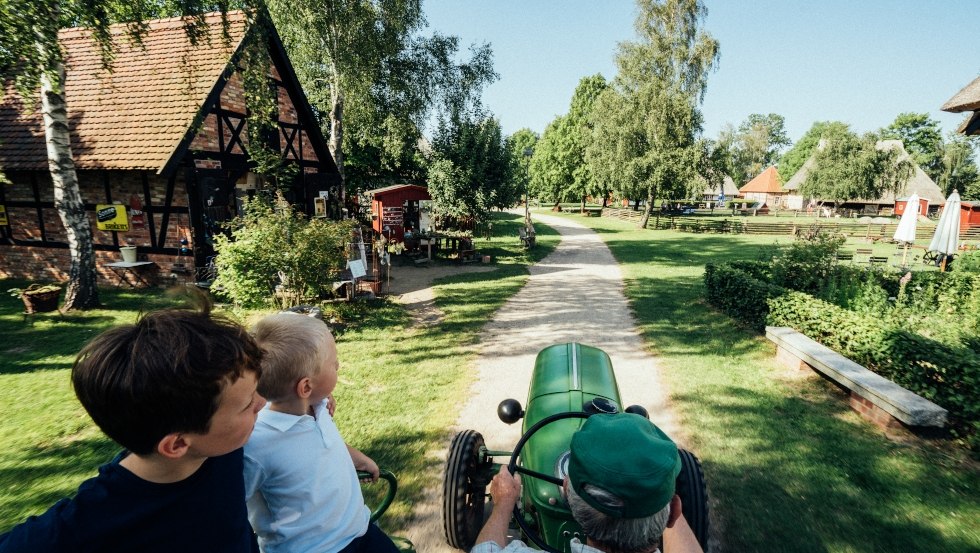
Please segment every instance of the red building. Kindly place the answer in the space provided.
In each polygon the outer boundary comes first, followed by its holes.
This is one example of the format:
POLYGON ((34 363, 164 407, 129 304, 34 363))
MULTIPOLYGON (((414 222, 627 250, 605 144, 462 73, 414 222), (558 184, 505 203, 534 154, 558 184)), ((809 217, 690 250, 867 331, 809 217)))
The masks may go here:
MULTIPOLYGON (((895 215, 900 216, 904 213, 908 199, 908 198, 896 200, 894 208, 895 215)), ((922 216, 928 216, 929 206, 929 200, 926 198, 919 198, 919 208, 918 213, 922 216)))
POLYGON ((973 226, 980 226, 980 202, 961 202, 961 207, 960 230, 961 232, 966 230, 973 226))
POLYGON ((372 226, 374 231, 379 234, 383 234, 391 240, 397 242, 403 242, 406 229, 411 229, 416 232, 420 230, 420 201, 432 199, 426 187, 415 185, 403 185, 391 186, 369 191, 372 197, 371 205, 372 209, 372 226))

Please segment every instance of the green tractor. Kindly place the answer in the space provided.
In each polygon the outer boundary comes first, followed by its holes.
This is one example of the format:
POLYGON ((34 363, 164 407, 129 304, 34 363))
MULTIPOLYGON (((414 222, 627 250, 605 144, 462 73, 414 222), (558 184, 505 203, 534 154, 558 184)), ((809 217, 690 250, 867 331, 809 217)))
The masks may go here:
MULTIPOLYGON (((487 501, 486 489, 493 477, 504 464, 493 461, 495 457, 504 459, 510 471, 524 475, 522 496, 512 517, 513 530, 526 542, 551 553, 569 552, 571 538, 586 539, 581 529, 573 519, 560 489, 567 470, 571 438, 589 416, 598 413, 614 413, 622 410, 616 378, 608 355, 600 349, 575 343, 551 345, 538 353, 531 379, 526 411, 516 399, 506 399, 499 404, 497 411, 501 421, 509 425, 523 419, 522 436, 512 451, 493 451, 486 448, 482 435, 474 430, 464 430, 454 437, 447 457, 443 486, 443 524, 447 542, 457 549, 470 550, 492 506, 487 501)), ((708 505, 704 476, 698 459, 688 451, 680 449, 682 468, 677 480, 677 494, 681 497, 683 513, 702 547, 706 547, 708 534, 708 505)), ((633 405, 624 410, 650 418, 644 407, 633 405)))

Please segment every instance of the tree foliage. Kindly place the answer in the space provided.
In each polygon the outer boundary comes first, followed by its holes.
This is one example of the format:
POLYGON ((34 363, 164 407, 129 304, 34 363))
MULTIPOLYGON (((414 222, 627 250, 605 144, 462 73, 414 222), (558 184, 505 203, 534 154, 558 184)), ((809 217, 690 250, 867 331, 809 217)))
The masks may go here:
POLYGON ((948 140, 943 144, 942 157, 942 170, 936 179, 937 184, 946 196, 954 190, 959 190, 964 200, 980 200, 980 175, 975 158, 975 144, 978 139, 953 133, 949 135, 948 140))
POLYGON ((655 198, 681 196, 694 178, 702 148, 696 141, 702 122, 699 106, 706 90, 707 76, 718 60, 718 43, 700 26, 708 11, 700 0, 639 0, 636 23, 637 40, 620 43, 616 59, 618 72, 616 77, 595 103, 593 114, 594 131, 586 151, 590 169, 598 180, 610 183, 621 196, 632 197, 641 192, 647 199, 646 210, 638 225, 646 225, 655 198))
POLYGON ((735 173, 731 175, 737 184, 744 184, 775 163, 780 152, 792 143, 786 135, 784 117, 775 113, 765 114, 752 114, 739 126, 735 139, 733 152, 734 156, 735 173))
POLYGON ((777 168, 779 172, 788 182, 813 154, 816 150, 821 139, 832 140, 835 136, 840 136, 849 132, 849 126, 843 122, 835 121, 824 121, 820 122, 814 122, 810 129, 788 150, 780 157, 777 168))
POLYGON ((937 181, 943 169, 943 148, 944 144, 939 123, 924 113, 913 113, 907 112, 899 114, 889 126, 881 130, 882 137, 888 139, 897 139, 902 141, 906 150, 912 158, 929 177, 937 181))
POLYGON ((334 0, 326 3, 309 0, 268 0, 269 9, 297 70, 297 74, 315 109, 328 123, 325 128, 335 162, 354 185, 367 188, 379 181, 393 180, 397 177, 420 178, 424 172, 424 162, 418 147, 426 121, 435 113, 459 114, 478 101, 482 88, 495 79, 491 48, 486 44, 471 47, 469 60, 459 63, 459 38, 436 33, 422 37, 425 22, 421 0, 334 0))
POLYGON ((872 133, 859 137, 848 130, 828 140, 814 153, 815 165, 799 188, 803 196, 832 200, 836 207, 846 201, 858 199, 877 199, 887 192, 901 193, 912 174, 913 167, 908 157, 901 155, 901 149, 879 146, 880 136, 872 133))
POLYGON ((530 162, 539 140, 538 134, 528 128, 521 128, 505 140, 512 165, 515 169, 512 174, 513 188, 521 194, 529 192, 530 180, 530 162))
POLYGON ((433 139, 433 159, 429 168, 429 192, 432 197, 437 215, 445 219, 486 221, 492 209, 509 207, 518 201, 521 191, 516 185, 513 174, 517 168, 502 135, 499 123, 493 118, 483 117, 479 115, 441 122, 433 139))

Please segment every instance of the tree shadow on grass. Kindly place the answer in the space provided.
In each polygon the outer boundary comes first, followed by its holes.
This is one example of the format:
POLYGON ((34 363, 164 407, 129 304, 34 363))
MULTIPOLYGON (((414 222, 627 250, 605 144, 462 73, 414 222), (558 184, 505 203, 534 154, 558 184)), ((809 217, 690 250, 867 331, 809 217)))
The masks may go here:
POLYGON ((738 444, 742 454, 728 457, 707 447, 699 451, 713 495, 724 507, 728 551, 778 550, 808 552, 839 551, 977 551, 978 536, 941 534, 944 517, 969 517, 977 514, 976 474, 944 466, 942 458, 927 451, 885 441, 869 426, 844 420, 847 404, 826 396, 823 383, 816 382, 814 391, 794 397, 782 397, 777 389, 770 393, 738 387, 716 387, 675 398, 696 405, 705 422, 725 427, 717 430, 738 444), (919 462, 908 462, 893 456, 899 450, 919 462))
POLYGON ((15 453, 9 451, 0 470, 0 482, 4 490, 0 504, 0 533, 22 521, 29 515, 39 514, 59 500, 73 495, 82 481, 97 475, 97 467, 112 460, 120 450, 119 446, 104 436, 99 436, 81 439, 76 439, 67 444, 60 440, 50 446, 35 446, 23 449, 15 453))

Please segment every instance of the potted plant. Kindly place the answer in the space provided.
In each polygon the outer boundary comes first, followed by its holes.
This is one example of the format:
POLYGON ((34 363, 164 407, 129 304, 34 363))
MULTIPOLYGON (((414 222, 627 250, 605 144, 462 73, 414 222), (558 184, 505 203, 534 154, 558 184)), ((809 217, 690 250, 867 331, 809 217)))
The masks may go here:
POLYGON ((60 285, 52 284, 32 284, 25 288, 14 288, 8 289, 8 293, 13 297, 20 297, 25 306, 25 313, 30 314, 44 312, 49 312, 57 310, 58 306, 61 289, 60 285))

